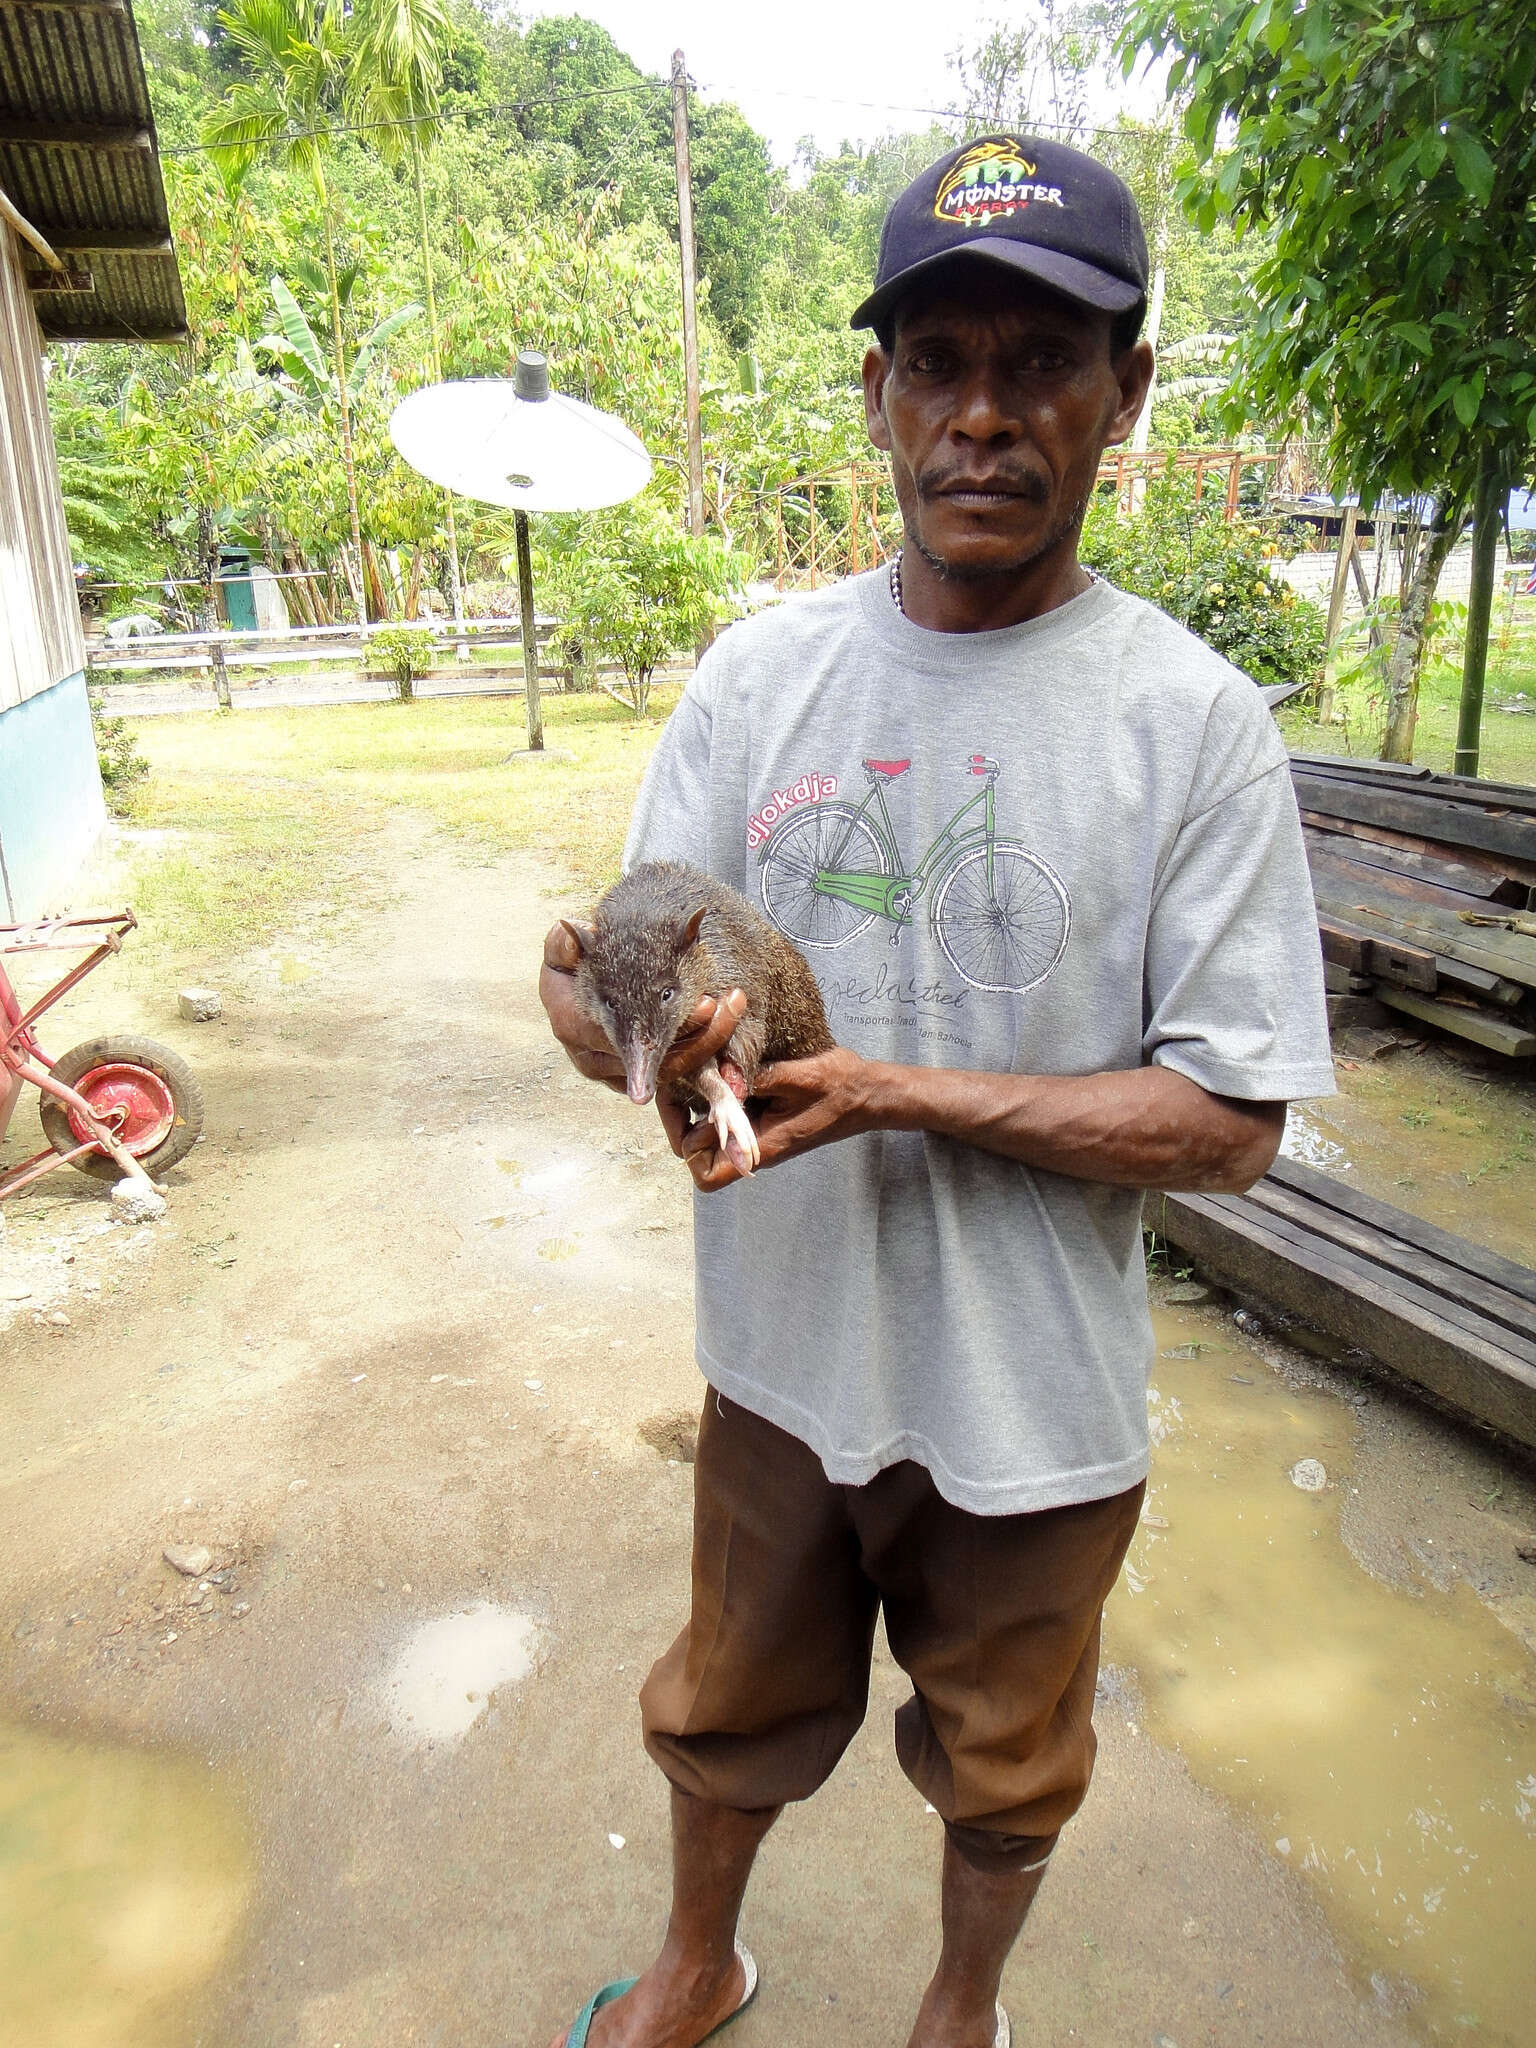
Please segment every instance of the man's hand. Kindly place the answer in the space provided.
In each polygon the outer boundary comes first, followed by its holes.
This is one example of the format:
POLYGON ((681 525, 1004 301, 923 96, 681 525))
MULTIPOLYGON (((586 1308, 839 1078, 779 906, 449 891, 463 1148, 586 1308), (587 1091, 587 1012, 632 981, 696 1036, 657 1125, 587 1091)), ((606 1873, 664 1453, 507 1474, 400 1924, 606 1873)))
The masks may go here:
MULTIPOLYGON (((753 1085, 753 1103, 760 1110, 755 1122, 761 1153, 759 1172, 813 1148, 875 1128, 872 1110, 874 1065, 844 1047, 803 1059, 763 1067, 753 1085)), ((707 1121, 690 1126, 686 1109, 660 1093, 657 1104, 672 1148, 687 1164, 697 1189, 714 1192, 744 1177, 717 1145, 713 1128, 707 1121)))
MULTIPOLYGON (((554 1035, 580 1073, 623 1094, 626 1086, 624 1064, 600 1025, 581 1008, 575 992, 575 972, 580 960, 576 944, 558 921, 546 937, 538 990, 554 1035)), ((686 1027, 660 1066, 658 1084, 691 1074, 726 1046, 747 1008, 746 996, 735 988, 720 999, 702 997, 686 1027)))
MULTIPOLYGON (((1149 1189, 1241 1192, 1271 1165, 1285 1127, 1285 1103, 1222 1098, 1164 1065, 1078 1076, 1030 1076, 870 1062, 842 1047, 825 1054, 765 1068, 755 1082, 754 1099, 766 1099, 757 1123, 764 1169, 822 1144, 873 1130, 927 1131, 1042 1169, 1105 1184, 1149 1189)), ((674 1149, 687 1163, 697 1188, 710 1193, 743 1177, 717 1147, 709 1124, 689 1127, 685 1110, 664 1102, 661 1115, 674 1149)))

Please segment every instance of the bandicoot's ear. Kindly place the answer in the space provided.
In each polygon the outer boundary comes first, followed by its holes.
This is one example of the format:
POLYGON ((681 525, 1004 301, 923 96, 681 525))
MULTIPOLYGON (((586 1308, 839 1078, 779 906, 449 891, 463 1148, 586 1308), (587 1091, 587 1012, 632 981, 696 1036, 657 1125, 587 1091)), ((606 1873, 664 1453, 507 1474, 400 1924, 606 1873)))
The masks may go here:
POLYGON ((676 936, 676 944, 679 954, 691 948, 698 938, 703 918, 707 910, 707 906, 700 906, 679 926, 676 936))
POLYGON ((559 921, 574 943, 580 956, 585 957, 595 945, 597 940, 596 930, 591 924, 562 917, 559 921))

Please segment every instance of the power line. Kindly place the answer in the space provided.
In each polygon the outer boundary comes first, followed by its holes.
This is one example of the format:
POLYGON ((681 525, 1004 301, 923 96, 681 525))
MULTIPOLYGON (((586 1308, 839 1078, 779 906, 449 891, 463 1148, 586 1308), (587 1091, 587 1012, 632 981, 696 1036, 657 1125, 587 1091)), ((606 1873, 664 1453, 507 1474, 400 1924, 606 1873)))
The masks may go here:
MULTIPOLYGON (((878 112, 919 114, 954 123, 980 123, 980 116, 955 106, 939 107, 911 103, 877 102, 856 98, 755 87, 748 88, 748 96, 756 98, 770 97, 816 105, 843 106, 878 112)), ((1049 130, 1072 135, 1121 136, 1124 128, 1087 123, 1030 120, 1024 127, 1024 133, 1049 130)), ((728 89, 712 83, 708 90, 722 97, 730 97, 728 89)))
MULTIPOLYGON (((543 106, 555 106, 642 93, 664 94, 668 87, 660 80, 648 80, 629 85, 595 89, 578 93, 545 95, 514 101, 441 109, 434 113, 363 122, 340 122, 307 129, 290 129, 250 146, 266 148, 299 140, 416 126, 429 126, 449 121, 512 113, 543 106)), ((205 153, 244 145, 197 143, 160 148, 163 158, 205 153)))
MULTIPOLYGON (((663 95, 668 89, 665 81, 652 79, 625 85, 573 93, 541 95, 513 101, 446 108, 433 113, 361 122, 338 122, 305 129, 286 130, 254 146, 271 147, 301 140, 472 120, 530 110, 642 94, 663 95)), ((979 123, 980 117, 955 106, 941 107, 913 103, 881 102, 849 97, 750 87, 746 96, 775 98, 808 104, 856 108, 865 111, 922 115, 952 123, 979 123)), ((1048 130, 1069 135, 1107 137, 1123 136, 1124 128, 1095 124, 1034 120, 1025 125, 1030 133, 1048 130)), ((161 157, 179 157, 209 153, 234 146, 197 143, 161 147, 161 157)), ((713 83, 707 89, 720 98, 731 98, 730 90, 713 83)))

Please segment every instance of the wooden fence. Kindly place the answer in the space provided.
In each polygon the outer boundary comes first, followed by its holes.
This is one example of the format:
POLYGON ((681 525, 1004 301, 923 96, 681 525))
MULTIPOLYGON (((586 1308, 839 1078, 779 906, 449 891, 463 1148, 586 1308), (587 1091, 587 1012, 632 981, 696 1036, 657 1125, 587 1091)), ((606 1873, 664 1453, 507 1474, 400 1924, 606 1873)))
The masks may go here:
MULTIPOLYGON (((844 468, 739 499, 730 514, 739 541, 762 562, 777 589, 812 588, 867 569, 892 555, 901 542, 901 519, 889 473, 884 465, 853 463, 844 468)), ((1171 474, 1192 476, 1197 503, 1219 492, 1225 518, 1237 517, 1245 477, 1258 479, 1261 490, 1277 456, 1229 448, 1107 452, 1098 471, 1099 488, 1113 491, 1119 509, 1129 514, 1148 481, 1171 474)))

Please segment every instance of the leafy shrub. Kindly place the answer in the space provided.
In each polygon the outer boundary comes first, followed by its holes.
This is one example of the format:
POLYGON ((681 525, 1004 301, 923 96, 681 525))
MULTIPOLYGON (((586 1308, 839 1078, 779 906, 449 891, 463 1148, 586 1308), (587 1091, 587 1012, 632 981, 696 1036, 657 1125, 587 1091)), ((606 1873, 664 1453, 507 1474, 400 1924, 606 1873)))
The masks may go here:
POLYGON ((103 714, 98 693, 89 693, 100 775, 108 807, 115 814, 122 814, 127 808, 127 798, 133 786, 149 774, 149 763, 137 750, 136 734, 124 718, 103 714))
POLYGON ((697 538, 680 531, 660 506, 643 498, 613 511, 574 523, 566 547, 551 550, 557 598, 564 622, 553 640, 563 656, 571 660, 579 648, 588 658, 617 660, 625 672, 630 707, 640 716, 646 715, 654 670, 669 654, 694 647, 703 635, 731 611, 747 569, 744 560, 718 537, 697 538))
POLYGON ((1083 534, 1081 558, 1119 587, 1151 601, 1262 685, 1322 680, 1325 620, 1318 608, 1292 591, 1274 565, 1294 550, 1285 539, 1243 520, 1226 521, 1221 500, 1196 503, 1192 482, 1178 475, 1149 482, 1141 505, 1131 517, 1118 516, 1113 496, 1100 495, 1091 503, 1083 534))
POLYGON ((415 683, 430 671, 435 641, 431 629, 418 626, 393 626, 373 633, 368 640, 368 659, 388 673, 396 684, 399 701, 408 702, 413 699, 415 683))

